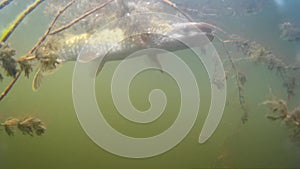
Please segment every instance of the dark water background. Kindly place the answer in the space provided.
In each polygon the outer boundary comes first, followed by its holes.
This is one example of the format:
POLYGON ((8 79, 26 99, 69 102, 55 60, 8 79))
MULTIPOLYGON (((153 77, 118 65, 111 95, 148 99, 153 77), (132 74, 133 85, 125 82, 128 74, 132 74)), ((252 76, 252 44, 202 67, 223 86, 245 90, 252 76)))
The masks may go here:
MULTIPOLYGON (((168 168, 181 169, 204 168, 300 168, 300 147, 290 141, 288 137, 288 131, 280 122, 271 122, 264 117, 267 112, 267 108, 259 104, 269 96, 269 86, 273 89, 274 94, 285 97, 285 91, 282 87, 282 83, 279 77, 273 72, 268 71, 263 65, 256 65, 252 63, 244 63, 239 65, 240 69, 247 73, 248 79, 246 86, 246 97, 247 107, 250 111, 249 120, 245 125, 241 124, 240 118, 242 113, 238 103, 237 94, 233 79, 228 82, 228 91, 227 102, 223 118, 215 134, 204 144, 198 144, 198 137, 208 110, 210 99, 209 80, 204 68, 196 64, 197 60, 192 56, 185 59, 195 74, 196 72, 201 94, 201 106, 197 121, 193 128, 186 138, 173 149, 159 156, 143 159, 130 159, 116 156, 105 151, 93 143, 83 131, 77 119, 72 100, 72 75, 74 63, 67 63, 59 71, 45 79, 41 88, 38 92, 33 92, 31 88, 32 76, 28 79, 22 77, 8 96, 0 104, 0 120, 12 116, 22 117, 28 115, 36 115, 45 121, 47 125, 47 133, 40 137, 23 136, 20 132, 13 137, 7 136, 4 131, 0 131, 0 169, 80 169, 87 168, 91 169, 102 168, 107 169, 116 168, 133 169, 131 168, 160 169, 168 168)), ((163 89, 168 97, 168 104, 164 115, 158 120, 148 125, 140 125, 132 123, 122 118, 114 107, 110 92, 110 85, 112 74, 118 63, 114 62, 106 65, 102 73, 98 76, 96 84, 97 98, 101 99, 100 105, 106 119, 114 128, 125 134, 132 136, 144 137, 154 135, 161 132, 170 126, 176 117, 179 108, 180 96, 178 89, 173 79, 157 71, 148 71, 138 76, 132 83, 130 93, 133 104, 140 110, 145 110, 150 107, 147 101, 149 92, 157 87, 163 89)), ((279 24, 288 21, 300 23, 300 1, 294 0, 286 0, 281 7, 274 3, 265 7, 262 11, 255 15, 245 16, 232 16, 228 15, 204 18, 233 34, 237 34, 249 39, 257 41, 273 51, 276 55, 283 56, 287 61, 297 62, 300 55, 299 42, 288 42, 280 39, 279 24)), ((9 40, 10 45, 17 50, 19 57, 30 49, 37 39, 45 30, 50 20, 42 11, 42 6, 27 17, 9 40)), ((16 1, 10 6, 0 11, 0 31, 4 29, 9 22, 32 1, 16 1)), ((188 5, 206 3, 205 1, 177 0, 178 3, 188 5)), ((297 94, 290 105, 296 105, 300 101, 298 89, 297 94)), ((8 83, 10 79, 6 78, 0 85, 2 90, 8 83)), ((179 51, 181 55, 192 55, 187 51, 179 51)), ((215 0, 216 7, 222 1, 215 0)))

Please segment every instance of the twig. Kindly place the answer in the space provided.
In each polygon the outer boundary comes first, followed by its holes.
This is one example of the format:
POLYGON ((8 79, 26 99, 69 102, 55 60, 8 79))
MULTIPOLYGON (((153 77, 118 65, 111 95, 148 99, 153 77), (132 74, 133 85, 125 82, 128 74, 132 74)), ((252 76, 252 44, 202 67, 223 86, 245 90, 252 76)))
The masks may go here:
POLYGON ((248 113, 245 106, 245 99, 242 93, 243 91, 243 84, 241 84, 240 78, 241 76, 239 71, 238 71, 236 66, 230 54, 226 48, 225 43, 224 43, 221 41, 222 44, 224 49, 225 49, 226 54, 230 62, 232 68, 235 74, 236 84, 237 82, 238 88, 238 93, 239 99, 239 103, 244 113, 242 117, 242 122, 245 123, 248 119, 248 113))
POLYGON ((109 0, 104 3, 84 13, 84 14, 73 20, 69 23, 57 29, 50 33, 49 34, 49 35, 53 35, 63 31, 69 28, 81 20, 97 11, 97 10, 101 9, 113 1, 115 0, 109 0))
POLYGON ((17 62, 28 61, 34 60, 38 57, 36 55, 30 56, 27 55, 23 56, 18 59, 17 58, 17 62))
POLYGON ((35 45, 28 53, 28 54, 32 54, 45 40, 49 34, 51 30, 57 21, 58 19, 64 11, 68 8, 74 3, 77 1, 75 0, 73 0, 70 2, 60 10, 57 13, 55 17, 49 26, 47 30, 44 34, 35 45))
POLYGON ((175 3, 174 3, 169 0, 162 0, 162 1, 175 9, 185 17, 191 22, 194 22, 192 18, 179 8, 177 7, 175 3))
POLYGON ((36 0, 35 2, 28 7, 27 8, 27 9, 22 12, 9 27, 7 30, 5 30, 0 39, 0 41, 6 41, 13 32, 26 16, 34 10, 38 5, 44 1, 45 0, 36 0))
POLYGON ((0 10, 10 4, 13 0, 4 0, 0 2, 0 10))
POLYGON ((19 78, 22 72, 23 71, 19 71, 16 76, 6 88, 1 94, 0 97, 0 101, 2 101, 2 100, 8 93, 14 85, 19 78))

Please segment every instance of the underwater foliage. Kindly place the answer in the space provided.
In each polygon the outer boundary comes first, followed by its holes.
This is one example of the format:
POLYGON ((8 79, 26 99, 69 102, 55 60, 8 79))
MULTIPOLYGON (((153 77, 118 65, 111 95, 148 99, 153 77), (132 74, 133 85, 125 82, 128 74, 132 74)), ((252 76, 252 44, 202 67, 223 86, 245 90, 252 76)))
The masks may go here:
POLYGON ((25 61, 20 61, 18 62, 20 66, 20 70, 23 71, 26 77, 29 78, 30 73, 33 71, 32 65, 28 62, 30 61, 23 60, 25 61))
POLYGON ((238 40, 234 42, 238 50, 238 51, 242 52, 245 56, 248 56, 245 58, 240 58, 237 60, 248 60, 252 62, 257 63, 265 64, 269 70, 275 70, 280 73, 284 73, 282 72, 290 68, 288 65, 270 51, 260 44, 254 41, 246 40, 238 40))
POLYGON ((273 121, 282 121, 285 125, 290 131, 290 137, 292 141, 294 141, 299 142, 300 138, 300 105, 298 106, 297 106, 290 111, 287 104, 285 100, 276 98, 275 96, 272 96, 271 99, 265 101, 261 104, 268 106, 269 110, 269 114, 266 115, 267 118, 273 121))
MULTIPOLYGON (((15 59, 13 57, 15 56, 16 52, 14 49, 10 48, 7 44, 3 43, 0 43, 0 65, 5 71, 7 76, 14 77, 16 77, 15 76, 17 72, 17 63, 15 59)), ((0 76, 3 77, 1 74, 0 76)))
POLYGON ((27 135, 34 136, 34 132, 37 136, 39 136, 45 133, 46 129, 46 127, 44 123, 38 118, 36 117, 29 116, 22 119, 16 118, 13 117, 9 118, 2 123, 1 122, 0 126, 3 126, 7 135, 12 136, 14 135, 16 130, 14 129, 18 129, 25 135, 27 135))
MULTIPOLYGON (((15 78, 18 71, 20 71, 24 72, 26 77, 29 78, 29 76, 33 69, 32 66, 32 64, 25 60, 20 61, 16 60, 13 58, 16 54, 16 52, 14 49, 10 48, 8 44, 2 42, 1 44, 0 42, 0 67, 6 72, 6 76, 15 78)), ((3 79, 3 76, 0 72, 0 80, 3 79)))

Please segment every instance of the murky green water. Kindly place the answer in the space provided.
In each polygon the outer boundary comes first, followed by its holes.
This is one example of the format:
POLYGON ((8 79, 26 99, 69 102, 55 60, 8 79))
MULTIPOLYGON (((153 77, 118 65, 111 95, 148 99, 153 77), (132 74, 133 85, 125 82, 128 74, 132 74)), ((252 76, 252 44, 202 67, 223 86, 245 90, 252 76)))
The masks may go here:
MULTIPOLYGON (((122 168, 126 169, 139 168, 151 169, 155 168, 162 169, 167 168, 182 169, 205 168, 300 168, 299 162, 300 148, 294 143, 289 140, 288 130, 279 122, 271 122, 264 116, 268 111, 266 107, 260 105, 269 95, 269 87, 273 89, 274 94, 284 96, 285 92, 282 87, 282 83, 276 73, 268 71, 263 65, 248 63, 239 64, 239 68, 247 73, 248 79, 245 92, 246 100, 246 106, 249 111, 249 121, 245 124, 241 124, 242 111, 239 106, 235 81, 230 79, 227 83, 228 87, 227 102, 222 120, 214 135, 204 144, 198 144, 198 138, 208 111, 210 102, 209 80, 204 67, 200 64, 198 59, 188 51, 179 51, 196 76, 199 87, 201 98, 200 110, 196 122, 191 131, 183 141, 170 151, 154 157, 142 159, 132 159, 116 156, 102 149, 90 140, 79 124, 73 105, 72 94, 72 79, 74 63, 67 63, 54 74, 46 77, 41 88, 38 92, 33 92, 31 86, 33 75, 28 79, 22 77, 5 99, 0 104, 0 120, 6 119, 11 116, 23 117, 27 115, 37 116, 44 120, 47 126, 47 131, 43 136, 37 137, 25 136, 18 132, 12 137, 7 136, 4 131, 0 130, 0 169, 75 169, 122 168)), ((119 62, 113 62, 106 64, 96 81, 96 94, 99 105, 107 121, 120 132, 129 136, 142 137, 154 136, 171 126, 177 116, 180 102, 180 93, 174 80, 166 74, 153 70, 147 71, 140 74, 134 79, 130 88, 130 96, 133 103, 139 111, 149 109, 148 94, 153 89, 160 88, 167 94, 168 103, 164 113, 159 119, 149 124, 141 124, 133 123, 123 118, 115 108, 110 91, 111 80, 113 73, 119 62)), ((275 54, 288 56, 288 60, 293 60, 299 48, 299 43, 293 43, 284 41, 279 38, 278 25, 287 18, 299 21, 299 17, 294 17, 296 10, 293 6, 300 5, 291 3, 291 10, 279 11, 273 6, 268 7, 262 12, 253 16, 211 18, 213 23, 218 25, 234 34, 238 34, 257 41, 271 49, 275 54)), ((9 40, 10 45, 15 48, 20 56, 30 49, 37 39, 45 30, 50 20, 40 11, 41 7, 28 16, 9 40)), ((13 3, 11 7, 0 11, 0 28, 4 28, 29 2, 13 3)), ((299 103, 299 89, 291 104, 292 105, 299 103)), ((11 79, 6 78, 0 85, 3 90, 11 79)), ((219 52, 224 55, 222 48, 219 52)))

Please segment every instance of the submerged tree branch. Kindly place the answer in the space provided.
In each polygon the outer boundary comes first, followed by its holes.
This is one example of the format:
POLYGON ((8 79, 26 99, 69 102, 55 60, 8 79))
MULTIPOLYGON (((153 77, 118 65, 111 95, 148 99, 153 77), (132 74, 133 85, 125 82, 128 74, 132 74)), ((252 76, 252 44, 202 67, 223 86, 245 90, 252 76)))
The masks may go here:
POLYGON ((68 8, 77 1, 75 0, 70 1, 66 6, 64 6, 61 10, 60 9, 57 13, 55 17, 51 23, 50 24, 47 30, 44 34, 35 45, 29 52, 28 54, 32 54, 46 39, 50 32, 53 27, 57 21, 58 19, 64 11, 68 8))
POLYGON ((43 0, 36 0, 34 3, 27 7, 27 9, 22 12, 14 21, 9 27, 8 29, 4 31, 0 39, 0 41, 4 42, 4 40, 5 42, 14 31, 17 27, 29 13, 31 13, 37 6, 43 2, 45 1, 43 0))
POLYGON ((10 4, 13 0, 4 0, 0 2, 0 10, 10 4))
POLYGON ((226 48, 225 44, 226 43, 222 42, 223 47, 225 50, 227 56, 230 62, 230 63, 235 75, 236 83, 238 89, 238 93, 239 103, 241 107, 242 111, 243 109, 243 114, 241 119, 244 124, 248 119, 248 111, 246 110, 245 103, 245 98, 243 94, 244 88, 244 84, 246 81, 246 77, 243 73, 239 72, 230 54, 226 48))
POLYGON ((97 10, 101 9, 106 6, 113 1, 115 0, 109 0, 105 2, 106 3, 101 4, 98 6, 84 13, 84 14, 73 20, 69 23, 57 29, 50 33, 49 34, 49 35, 53 35, 61 32, 69 28, 81 20, 97 11, 97 10))
POLYGON ((8 94, 11 89, 15 84, 19 78, 22 72, 23 71, 19 71, 16 76, 11 82, 5 89, 1 94, 0 97, 0 101, 2 101, 4 97, 8 94))

